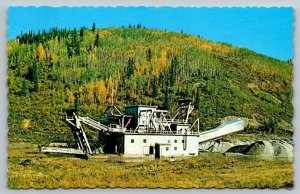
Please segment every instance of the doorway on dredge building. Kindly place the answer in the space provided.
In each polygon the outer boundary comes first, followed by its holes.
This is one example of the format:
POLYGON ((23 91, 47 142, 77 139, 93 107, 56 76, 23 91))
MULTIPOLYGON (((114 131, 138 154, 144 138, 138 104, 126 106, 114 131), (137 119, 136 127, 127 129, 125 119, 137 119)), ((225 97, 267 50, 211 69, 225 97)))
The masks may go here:
POLYGON ((155 159, 160 159, 160 154, 161 156, 160 149, 160 144, 155 144, 155 159))
POLYGON ((102 148, 104 153, 113 154, 117 154, 124 153, 124 136, 116 133, 99 132, 99 144, 101 144, 102 148))
POLYGON ((154 146, 150 146, 149 149, 149 155, 153 155, 154 153, 154 146))

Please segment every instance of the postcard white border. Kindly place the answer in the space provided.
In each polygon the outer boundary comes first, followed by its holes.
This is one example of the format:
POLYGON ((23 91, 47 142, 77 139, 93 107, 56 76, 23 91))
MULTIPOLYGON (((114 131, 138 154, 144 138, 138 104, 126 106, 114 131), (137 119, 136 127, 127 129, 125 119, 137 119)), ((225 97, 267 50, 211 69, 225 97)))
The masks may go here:
POLYGON ((284 192, 295 193, 300 193, 300 174, 299 158, 300 142, 300 84, 300 57, 296 55, 300 50, 300 19, 300 1, 296 0, 183 0, 111 0, 86 0, 82 1, 66 0, 52 1, 54 0, 1 0, 0 3, 0 89, 0 131, 1 129, 0 138, 1 145, 0 148, 0 191, 7 194, 20 192, 25 193, 90 193, 142 193, 180 193, 185 192, 186 194, 193 193, 207 193, 224 192, 227 194, 231 194, 243 192, 248 193, 280 193, 284 192), (66 190, 62 189, 52 190, 15 190, 7 189, 7 143, 8 145, 7 136, 8 131, 7 122, 8 108, 7 94, 8 90, 7 85, 7 60, 6 53, 7 31, 7 8, 10 6, 52 6, 56 7, 63 6, 158 6, 164 6, 179 7, 177 6, 198 7, 255 7, 294 7, 295 20, 294 25, 295 29, 294 34, 294 56, 293 60, 294 66, 294 78, 293 80, 294 96, 293 104, 294 108, 294 117, 293 122, 295 129, 295 133, 294 137, 295 143, 294 159, 295 179, 295 187, 293 190, 289 191, 283 189, 277 190, 265 190, 245 189, 241 190, 237 189, 232 190, 230 189, 219 190, 211 189, 204 190, 204 189, 135 189, 95 189, 91 190, 73 189, 66 190))

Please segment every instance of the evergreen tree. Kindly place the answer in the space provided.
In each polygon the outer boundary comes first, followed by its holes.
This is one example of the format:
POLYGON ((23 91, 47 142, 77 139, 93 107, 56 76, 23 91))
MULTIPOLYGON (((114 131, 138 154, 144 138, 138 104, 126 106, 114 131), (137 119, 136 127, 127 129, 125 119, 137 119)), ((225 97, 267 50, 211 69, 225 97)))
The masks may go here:
POLYGON ((165 91, 164 99, 163 108, 167 110, 170 109, 171 103, 169 92, 168 86, 165 91))
POLYGON ((38 70, 36 62, 34 62, 33 65, 32 69, 33 73, 32 77, 33 76, 34 87, 34 91, 37 92, 39 91, 39 79, 38 70))
POLYGON ((84 32, 84 28, 80 28, 80 41, 83 41, 84 32))
POLYGON ((28 86, 26 81, 24 80, 22 83, 20 95, 22 96, 26 96, 28 93, 28 86))
POLYGON ((195 103, 195 107, 196 109, 200 109, 200 92, 198 87, 196 90, 195 103))
POLYGON ((74 93, 75 100, 74 101, 74 107, 76 114, 79 110, 80 102, 80 94, 76 93, 74 93))
POLYGON ((29 68, 28 74, 27 74, 26 78, 32 82, 33 82, 34 86, 34 87, 33 91, 38 92, 39 87, 38 86, 39 78, 38 74, 38 70, 37 65, 35 61, 34 60, 32 64, 29 68))
POLYGON ((78 41, 76 29, 75 29, 72 36, 71 46, 73 51, 73 55, 79 55, 80 53, 80 41, 78 41))
POLYGON ((152 52, 150 48, 149 48, 146 53, 146 57, 147 61, 149 61, 150 62, 152 58, 152 52))
POLYGON ((177 57, 174 57, 171 62, 170 73, 170 85, 171 87, 174 86, 174 85, 176 81, 177 75, 176 76, 176 71, 178 66, 178 62, 177 57))
POLYGON ((96 28, 96 24, 94 23, 93 22, 92 28, 92 32, 95 32, 96 28))
POLYGON ((97 33, 95 37, 94 43, 94 47, 98 47, 99 45, 100 39, 99 38, 99 34, 97 33))
POLYGON ((157 97, 158 93, 158 86, 157 79, 155 76, 152 82, 152 96, 153 98, 157 97))
POLYGON ((73 55, 73 50, 71 44, 68 44, 68 42, 66 46, 67 48, 68 57, 71 58, 73 55))
POLYGON ((135 70, 134 67, 134 61, 132 57, 131 56, 128 60, 127 75, 128 80, 132 74, 133 75, 135 70))
POLYGON ((71 34, 72 35, 71 40, 71 42, 70 43, 66 42, 67 48, 68 57, 71 58, 71 57, 76 55, 80 55, 80 42, 77 37, 77 33, 76 29, 74 29, 71 34))

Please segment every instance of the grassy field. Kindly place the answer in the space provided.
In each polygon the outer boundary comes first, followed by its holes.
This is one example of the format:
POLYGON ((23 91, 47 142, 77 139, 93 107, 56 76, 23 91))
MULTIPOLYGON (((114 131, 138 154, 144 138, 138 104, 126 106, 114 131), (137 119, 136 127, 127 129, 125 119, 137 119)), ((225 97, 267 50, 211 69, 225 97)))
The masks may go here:
POLYGON ((107 187, 111 188, 118 187, 181 188, 277 188, 292 188, 294 184, 293 181, 293 167, 291 161, 283 160, 266 160, 257 158, 237 157, 217 155, 218 156, 201 156, 175 160, 176 161, 161 160, 138 162, 120 162, 119 156, 103 157, 93 157, 88 160, 64 156, 53 156, 40 153, 37 145, 26 143, 9 143, 8 171, 8 188, 70 188, 85 187, 83 188, 107 187))

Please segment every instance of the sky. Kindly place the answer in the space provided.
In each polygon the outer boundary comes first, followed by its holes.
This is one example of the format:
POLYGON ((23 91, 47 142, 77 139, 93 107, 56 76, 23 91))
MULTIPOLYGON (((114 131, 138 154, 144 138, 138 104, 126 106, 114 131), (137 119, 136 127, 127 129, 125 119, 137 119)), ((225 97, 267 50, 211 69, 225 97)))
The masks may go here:
POLYGON ((78 28, 82 26, 91 27, 94 22, 98 28, 125 26, 139 24, 148 28, 152 28, 170 31, 182 32, 194 35, 198 35, 206 39, 216 42, 225 42, 240 47, 244 47, 269 56, 282 60, 288 60, 293 58, 293 41, 294 19, 294 8, 203 8, 179 7, 175 8, 167 7, 55 7, 9 7, 8 12, 8 39, 14 39, 23 32, 43 30, 48 30, 52 27, 67 28, 78 28))

